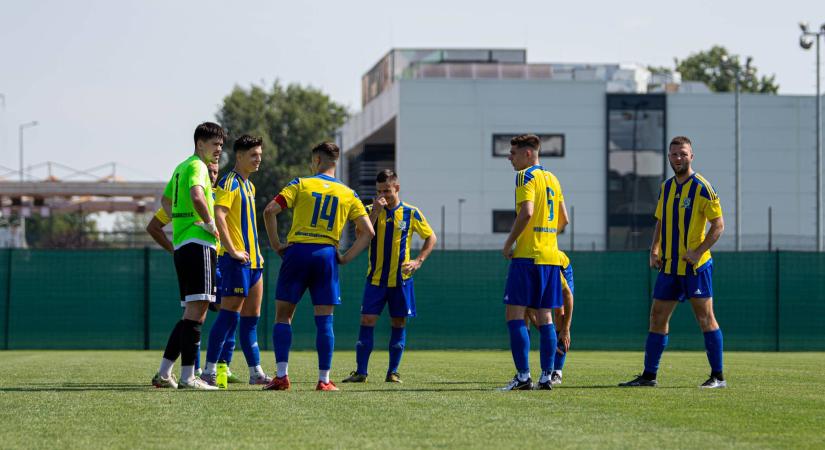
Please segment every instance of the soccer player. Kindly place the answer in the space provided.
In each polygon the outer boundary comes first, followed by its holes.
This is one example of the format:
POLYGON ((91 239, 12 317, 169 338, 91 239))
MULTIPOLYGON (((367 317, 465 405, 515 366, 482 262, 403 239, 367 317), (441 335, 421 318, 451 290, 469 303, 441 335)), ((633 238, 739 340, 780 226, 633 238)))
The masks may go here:
POLYGON ((243 135, 234 142, 235 164, 234 169, 222 178, 216 189, 215 216, 221 240, 218 263, 222 276, 219 290, 221 297, 221 308, 210 332, 205 371, 200 377, 210 385, 216 385, 216 367, 227 338, 234 335, 239 321, 241 345, 250 371, 249 384, 266 384, 271 380, 263 371, 260 365, 260 356, 257 338, 257 326, 260 314, 262 294, 263 256, 258 245, 255 200, 255 187, 249 179, 250 174, 258 171, 262 158, 262 138, 243 135))
POLYGON ((315 390, 332 391, 339 390, 329 377, 334 345, 333 316, 334 306, 341 303, 338 279, 338 264, 347 264, 368 246, 375 233, 364 206, 354 191, 335 178, 335 171, 340 151, 337 145, 325 141, 312 149, 312 167, 317 175, 292 179, 267 206, 264 213, 265 224, 271 247, 283 257, 276 288, 276 322, 273 327, 273 339, 277 368, 276 377, 263 389, 268 390, 287 390, 290 386, 288 375, 288 360, 292 337, 291 322, 298 302, 308 288, 313 302, 316 327, 316 348, 318 353, 319 377, 315 390), (343 255, 339 254, 337 248, 344 225, 348 221, 354 221, 358 235, 351 248, 343 255), (277 214, 288 208, 293 209, 293 220, 286 244, 282 244, 278 235, 277 214))
POLYGON ((550 380, 557 343, 557 335, 553 323, 552 310, 562 306, 561 260, 557 243, 557 229, 561 216, 566 217, 562 190, 557 177, 539 164, 540 139, 536 136, 529 134, 515 137, 511 140, 510 161, 517 173, 515 195, 517 216, 502 250, 504 257, 510 260, 504 298, 505 312, 510 338, 510 345, 517 373, 502 390, 528 390, 533 388, 529 365, 530 339, 524 318, 527 309, 534 309, 540 332, 540 359, 542 370, 538 385, 538 389, 553 389, 550 380))
POLYGON ((667 344, 669 320, 678 303, 689 300, 698 323, 703 332, 707 356, 711 369, 710 377, 699 387, 706 388, 725 388, 726 383, 723 373, 723 342, 722 333, 713 313, 712 271, 713 267, 710 250, 722 234, 724 225, 720 200, 710 183, 691 168, 694 155, 690 138, 678 136, 669 143, 668 159, 675 175, 662 183, 655 215, 657 222, 654 232, 649 261, 650 266, 659 270, 653 294, 653 304, 651 308, 649 332, 646 343, 643 373, 630 381, 619 384, 626 387, 655 387, 657 383, 657 373, 661 356, 667 344), (711 227, 706 236, 705 231, 708 221, 711 227))
MULTIPOLYGON (((168 238, 163 230, 164 226, 171 222, 171 220, 162 207, 158 209, 146 228, 147 233, 152 237, 155 242, 170 254, 174 254, 174 247, 172 243, 168 238)), ((211 163, 207 165, 211 185, 214 191, 217 179, 219 168, 217 163, 211 163)), ((201 371, 200 366, 200 343, 199 341, 195 362, 195 372, 198 377, 201 371)), ((215 277, 220 281, 220 272, 218 270, 215 277)), ((234 338, 231 343, 234 348, 234 338)), ((216 301, 219 301, 219 296, 216 301)))
POLYGON ((217 390, 196 377, 194 365, 202 326, 209 303, 215 302, 215 265, 218 234, 214 219, 213 204, 207 163, 216 163, 221 153, 225 137, 225 131, 216 123, 206 122, 197 126, 194 135, 195 153, 178 165, 164 191, 161 203, 166 213, 172 218, 174 257, 181 298, 185 308, 182 319, 177 323, 170 334, 158 373, 153 377, 152 384, 160 388, 188 388, 204 390, 217 390), (179 384, 172 374, 172 368, 179 355, 181 359, 181 376, 179 384))
POLYGON ((398 177, 394 171, 387 169, 378 173, 376 181, 377 196, 373 205, 367 207, 370 221, 377 233, 371 241, 369 251, 369 268, 362 302, 359 338, 356 344, 356 356, 357 368, 342 382, 367 382, 368 364, 373 347, 374 328, 385 305, 388 304, 391 321, 391 337, 389 343, 389 366, 385 378, 386 382, 402 383, 398 370, 405 346, 406 337, 405 328, 407 317, 415 317, 416 313, 413 280, 413 275, 422 265, 434 248, 437 238, 418 207, 400 201, 398 177), (410 258, 412 231, 424 239, 422 248, 416 259, 410 258))
MULTIPOLYGON (((557 347, 554 357, 554 362, 550 380, 552 385, 557 385, 562 383, 562 370, 564 366, 571 342, 570 333, 574 300, 574 288, 573 267, 568 257, 563 251, 559 250, 559 253, 562 259, 562 275, 560 280, 562 284, 562 289, 563 307, 553 310, 555 327, 557 335, 557 347)), ((528 309, 526 313, 526 320, 530 323, 537 329, 539 329, 538 321, 534 310, 528 309)), ((559 226, 559 230, 563 230, 563 226, 559 226)))

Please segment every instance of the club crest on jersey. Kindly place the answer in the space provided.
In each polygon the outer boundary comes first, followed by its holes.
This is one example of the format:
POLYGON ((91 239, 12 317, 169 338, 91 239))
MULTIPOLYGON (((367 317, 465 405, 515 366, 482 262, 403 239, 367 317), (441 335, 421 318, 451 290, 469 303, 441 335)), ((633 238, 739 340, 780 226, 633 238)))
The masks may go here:
POLYGON ((681 201, 681 208, 686 209, 690 209, 691 207, 691 200, 690 198, 686 198, 681 201))
POLYGON ((401 231, 405 231, 407 228, 407 222, 402 220, 403 221, 398 221, 398 227, 401 231))

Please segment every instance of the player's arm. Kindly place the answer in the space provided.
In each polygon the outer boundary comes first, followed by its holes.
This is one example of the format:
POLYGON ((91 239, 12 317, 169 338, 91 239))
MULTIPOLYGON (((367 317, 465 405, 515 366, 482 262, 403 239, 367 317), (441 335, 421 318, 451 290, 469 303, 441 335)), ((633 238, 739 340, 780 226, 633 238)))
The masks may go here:
POLYGON ((656 226, 654 228, 653 233, 653 237, 651 245, 649 259, 649 263, 650 267, 655 269, 660 270, 662 266, 662 259, 660 254, 661 242, 661 231, 662 225, 661 220, 657 220, 656 226))
POLYGON ((377 197, 374 201, 372 206, 369 212, 369 219, 374 227, 378 220, 380 216, 382 210, 386 207, 387 203, 385 198, 381 197, 377 197))
POLYGON ((167 217, 170 218, 172 217, 172 200, 164 194, 161 198, 161 205, 167 217))
POLYGON ((278 234, 277 215, 285 209, 284 207, 286 202, 282 199, 279 199, 280 195, 273 200, 264 208, 264 221, 271 248, 282 256, 288 245, 282 244, 278 234))
POLYGON ((696 249, 692 250, 688 249, 683 259, 692 264, 696 264, 701 256, 703 254, 711 248, 718 240, 721 236, 724 230, 724 221, 721 215, 720 216, 710 220, 710 228, 703 241, 696 249))
POLYGON ((557 227, 558 233, 562 233, 565 229, 569 222, 568 217, 569 217, 567 212, 565 203, 560 200, 558 209, 559 215, 557 227))
POLYGON ((353 219, 356 227, 356 239, 352 246, 342 255, 339 255, 338 260, 339 264, 346 264, 351 261, 367 248, 375 235, 374 229, 368 215, 364 215, 353 219))
POLYGON ((409 274, 413 273, 419 269, 423 263, 428 257, 436 245, 437 238, 434 232, 424 240, 422 247, 417 257, 401 265, 403 274, 409 274))
POLYGON ((151 236, 154 241, 165 250, 170 253, 174 253, 174 247, 166 235, 163 230, 164 224, 156 217, 153 216, 146 228, 147 233, 151 236))
POLYGON ((514 222, 512 229, 505 242, 502 252, 506 259, 510 259, 512 256, 512 248, 517 239, 526 228, 534 212, 534 206, 533 202, 529 200, 526 200, 521 203, 521 207, 514 222))
POLYGON ((210 233, 218 237, 218 231, 209 213, 208 204, 205 195, 204 188, 199 185, 190 187, 190 195, 195 211, 201 219, 201 221, 194 223, 198 226, 210 233))
POLYGON ((224 206, 216 205, 215 208, 215 219, 221 242, 221 245, 225 252, 229 254, 232 258, 242 262, 245 264, 249 262, 250 257, 246 251, 235 249, 229 234, 228 227, 226 219, 229 209, 224 206))
POLYGON ((574 302, 574 299, 571 291, 568 288, 563 290, 563 303, 564 313, 561 318, 558 339, 562 344, 566 353, 569 349, 570 343, 570 332, 571 328, 574 302))

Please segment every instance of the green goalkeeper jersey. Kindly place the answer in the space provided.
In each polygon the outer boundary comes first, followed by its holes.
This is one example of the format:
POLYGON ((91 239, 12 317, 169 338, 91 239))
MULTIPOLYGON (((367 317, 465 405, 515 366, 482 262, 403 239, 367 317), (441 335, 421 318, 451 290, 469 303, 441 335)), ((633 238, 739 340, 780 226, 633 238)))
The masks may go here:
POLYGON ((202 186, 209 214, 210 220, 214 220, 214 200, 211 191, 211 185, 207 166, 197 155, 193 155, 178 165, 166 186, 163 195, 172 200, 173 245, 176 250, 187 243, 196 243, 215 248, 217 241, 216 237, 195 224, 204 221, 195 210, 190 193, 191 188, 195 186, 202 186))

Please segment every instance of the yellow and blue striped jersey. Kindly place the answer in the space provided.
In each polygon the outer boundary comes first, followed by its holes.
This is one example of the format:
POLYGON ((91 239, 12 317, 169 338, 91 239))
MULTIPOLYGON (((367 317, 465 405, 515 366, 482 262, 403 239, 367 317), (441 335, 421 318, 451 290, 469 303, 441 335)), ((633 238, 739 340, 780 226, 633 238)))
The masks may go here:
MULTIPOLYGON (((244 180, 242 176, 233 170, 229 172, 219 181, 215 193, 215 205, 227 208, 226 222, 229 234, 228 238, 236 250, 246 251, 249 255, 251 269, 259 269, 263 267, 264 260, 259 247, 258 241, 255 202, 255 186, 249 179, 244 180)), ((222 255, 226 252, 222 247, 217 254, 222 255)))
POLYGON ((293 216, 292 225, 287 239, 288 243, 315 243, 337 245, 346 222, 367 215, 365 208, 355 191, 336 178, 323 174, 318 174, 313 176, 296 178, 289 182, 281 191, 279 195, 286 201, 287 207, 293 209, 293 216))
POLYGON ((710 183, 698 173, 694 173, 681 185, 672 177, 661 184, 655 216, 661 223, 661 256, 663 260, 663 271, 667 274, 686 275, 688 269, 695 272, 711 259, 710 251, 703 252, 695 268, 682 259, 688 249, 696 249, 704 240, 707 221, 723 216, 720 201, 710 183))
MULTIPOLYGON (((396 287, 401 285, 402 280, 406 280, 412 277, 412 274, 402 274, 402 264, 410 260, 411 243, 412 239, 411 232, 418 234, 423 240, 433 235, 433 231, 423 215, 416 206, 400 202, 394 209, 383 208, 375 224, 375 236, 370 243, 369 252, 369 265, 367 277, 368 282, 375 286, 396 287)), ((369 205, 366 209, 371 212, 373 205, 369 205)))
POLYGON ((558 216, 556 212, 559 203, 564 201, 562 190, 559 182, 555 175, 541 166, 537 165, 517 172, 515 196, 516 212, 520 212, 523 201, 532 201, 534 208, 533 214, 526 228, 517 239, 513 257, 533 259, 535 264, 562 266, 562 261, 558 249, 557 236, 558 216))

